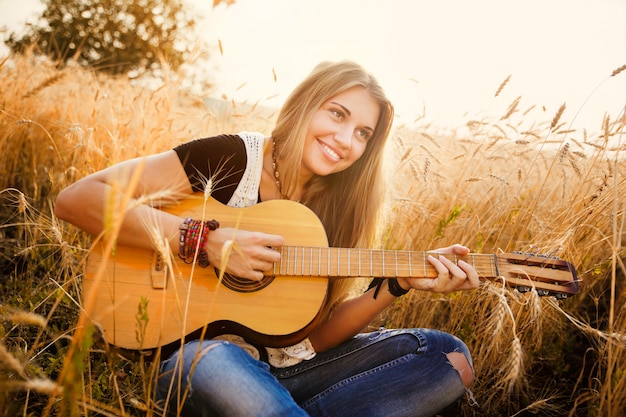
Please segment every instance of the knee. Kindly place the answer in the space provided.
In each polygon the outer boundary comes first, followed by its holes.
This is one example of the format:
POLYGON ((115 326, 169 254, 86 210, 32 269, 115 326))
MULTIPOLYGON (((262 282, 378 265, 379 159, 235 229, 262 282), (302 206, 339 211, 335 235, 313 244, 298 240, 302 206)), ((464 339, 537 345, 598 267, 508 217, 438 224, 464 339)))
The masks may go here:
POLYGON ((472 383, 474 378, 474 374, 473 369, 467 358, 464 353, 458 352, 451 352, 447 354, 448 360, 452 366, 458 372, 461 379, 465 387, 469 388, 472 383))

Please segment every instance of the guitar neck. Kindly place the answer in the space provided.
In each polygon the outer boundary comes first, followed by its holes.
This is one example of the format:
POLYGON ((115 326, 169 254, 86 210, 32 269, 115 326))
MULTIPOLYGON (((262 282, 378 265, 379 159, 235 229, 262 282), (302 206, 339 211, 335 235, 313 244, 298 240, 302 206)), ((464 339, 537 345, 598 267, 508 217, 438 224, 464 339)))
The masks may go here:
MULTIPOLYGON (((349 248, 292 246, 285 246, 280 249, 281 261, 275 264, 271 273, 275 275, 290 276, 320 276, 338 278, 356 277, 407 278, 436 278, 438 273, 428 260, 429 255, 439 256, 432 252, 397 250, 380 250, 349 248)), ((494 278, 498 276, 498 268, 496 256, 487 254, 469 254, 461 259, 473 266, 481 278, 494 278)), ((442 255, 456 263, 461 258, 451 254, 442 255)))

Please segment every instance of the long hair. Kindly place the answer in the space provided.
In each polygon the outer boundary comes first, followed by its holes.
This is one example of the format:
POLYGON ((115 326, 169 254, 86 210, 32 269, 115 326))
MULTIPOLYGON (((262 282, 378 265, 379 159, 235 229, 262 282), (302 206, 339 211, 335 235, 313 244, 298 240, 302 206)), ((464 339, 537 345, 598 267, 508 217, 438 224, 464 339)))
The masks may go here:
MULTIPOLYGON (((294 189, 299 175, 306 134, 314 113, 330 98, 356 86, 364 87, 379 106, 380 111, 375 130, 362 156, 346 170, 326 176, 314 176, 305 187, 302 202, 317 214, 325 228, 331 247, 370 247, 374 242, 384 194, 382 169, 384 145, 390 132, 395 110, 377 80, 356 63, 347 61, 336 63, 322 62, 298 85, 287 99, 280 112, 272 136, 276 142, 281 162, 283 187, 288 195, 294 189)), ((349 289, 352 280, 334 280, 331 284, 331 290, 325 314, 349 289)))

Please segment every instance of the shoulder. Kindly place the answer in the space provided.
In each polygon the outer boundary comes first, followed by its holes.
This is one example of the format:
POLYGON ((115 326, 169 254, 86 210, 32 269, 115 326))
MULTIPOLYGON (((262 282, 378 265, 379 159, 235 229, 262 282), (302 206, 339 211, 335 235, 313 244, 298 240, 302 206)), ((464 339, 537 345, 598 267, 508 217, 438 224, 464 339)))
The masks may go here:
POLYGON ((247 153, 245 143, 239 135, 220 135, 190 141, 182 144, 173 149, 184 169, 190 183, 194 191, 203 191, 208 180, 221 185, 213 191, 213 195, 218 201, 227 202, 243 175, 247 162, 247 153))
POLYGON ((229 134, 221 135, 197 139, 181 144, 174 148, 174 150, 182 160, 184 156, 192 156, 197 157, 200 155, 204 155, 209 156, 218 153, 224 154, 230 152, 236 152, 244 150, 244 144, 242 139, 239 135, 229 134))

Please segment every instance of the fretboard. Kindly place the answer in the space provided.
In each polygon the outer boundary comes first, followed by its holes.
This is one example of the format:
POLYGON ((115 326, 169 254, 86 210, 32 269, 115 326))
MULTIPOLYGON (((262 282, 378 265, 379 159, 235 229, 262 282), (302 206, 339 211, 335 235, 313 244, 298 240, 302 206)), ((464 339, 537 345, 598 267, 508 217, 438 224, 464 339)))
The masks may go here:
MULTIPOLYGON (((273 275, 292 276, 322 276, 339 278, 344 277, 372 277, 393 278, 397 277, 414 278, 432 278, 437 277, 438 273, 428 260, 429 255, 440 256, 436 253, 416 251, 320 247, 292 246, 281 247, 281 261, 275 264, 272 271, 273 275)), ((499 275, 496 256, 491 254, 470 254, 461 258, 473 266, 481 278, 494 278, 499 275)), ((456 263, 460 258, 455 255, 445 254, 444 256, 456 263)))

